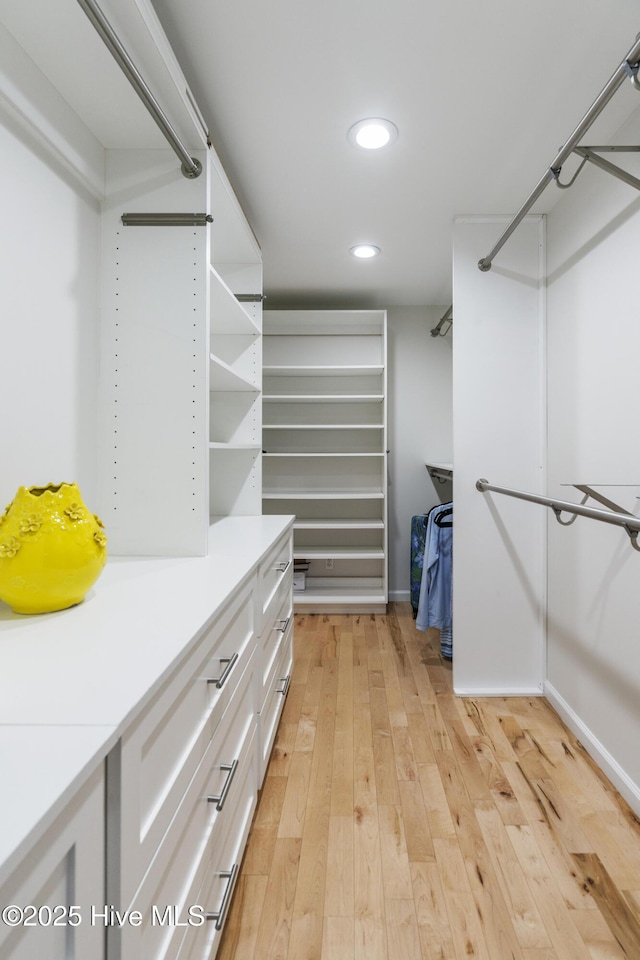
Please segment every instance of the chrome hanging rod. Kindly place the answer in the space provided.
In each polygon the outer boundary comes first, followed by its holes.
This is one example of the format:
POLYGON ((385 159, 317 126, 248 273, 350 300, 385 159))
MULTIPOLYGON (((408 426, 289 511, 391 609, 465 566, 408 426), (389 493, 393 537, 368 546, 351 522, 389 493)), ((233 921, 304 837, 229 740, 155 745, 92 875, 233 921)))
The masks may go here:
POLYGON ((453 323, 453 306, 451 305, 436 325, 430 332, 432 337, 445 336, 450 330, 453 323), (448 321, 449 325, 443 334, 441 332, 442 326, 448 321))
POLYGON ((165 114, 102 11, 95 0, 77 0, 130 82, 181 162, 181 171, 186 178, 196 179, 202 173, 202 164, 196 158, 192 158, 173 128, 165 114))
MULTIPOLYGON (((476 483, 476 489, 482 492, 494 492, 527 501, 547 506, 553 510, 557 520, 561 521, 560 514, 565 512, 580 516, 585 516, 592 519, 623 527, 630 538, 631 544, 635 549, 640 551, 637 540, 640 529, 640 518, 634 516, 625 512, 616 512, 587 506, 583 503, 579 504, 538 495, 513 489, 494 485, 485 479, 479 479, 476 483)), ((587 489, 582 486, 578 489, 587 489)))
POLYGON ((550 182, 558 178, 563 164, 576 147, 581 139, 625 80, 629 78, 634 87, 640 91, 640 81, 638 77, 638 71, 640 64, 640 36, 634 44, 571 135, 560 150, 536 186, 489 253, 478 261, 478 268, 484 272, 490 270, 494 258, 533 206, 550 182))

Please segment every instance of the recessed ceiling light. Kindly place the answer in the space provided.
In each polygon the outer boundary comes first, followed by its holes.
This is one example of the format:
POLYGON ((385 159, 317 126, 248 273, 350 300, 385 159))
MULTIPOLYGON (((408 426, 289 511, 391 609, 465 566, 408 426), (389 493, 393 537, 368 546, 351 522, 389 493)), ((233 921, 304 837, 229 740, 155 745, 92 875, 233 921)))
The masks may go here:
POLYGON ((379 149, 388 145, 394 141, 398 135, 397 127, 390 121, 380 118, 368 118, 357 122, 348 131, 349 142, 358 147, 369 150, 379 149))
POLYGON ((369 244, 360 244, 350 248, 349 252, 355 257, 361 259, 369 259, 379 255, 381 251, 379 247, 369 244))

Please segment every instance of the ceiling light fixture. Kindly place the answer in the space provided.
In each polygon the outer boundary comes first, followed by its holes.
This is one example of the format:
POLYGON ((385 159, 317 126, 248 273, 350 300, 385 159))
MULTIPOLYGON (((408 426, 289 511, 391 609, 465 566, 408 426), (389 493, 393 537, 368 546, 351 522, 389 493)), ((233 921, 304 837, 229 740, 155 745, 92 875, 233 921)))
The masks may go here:
POLYGON ((360 259, 369 259, 379 255, 381 251, 379 247, 369 244, 359 244, 350 248, 349 252, 353 256, 360 259))
POLYGON ((358 121, 350 128, 347 135, 350 143, 355 146, 368 150, 373 150, 383 148, 397 139, 398 129, 392 122, 381 118, 369 118, 358 121))

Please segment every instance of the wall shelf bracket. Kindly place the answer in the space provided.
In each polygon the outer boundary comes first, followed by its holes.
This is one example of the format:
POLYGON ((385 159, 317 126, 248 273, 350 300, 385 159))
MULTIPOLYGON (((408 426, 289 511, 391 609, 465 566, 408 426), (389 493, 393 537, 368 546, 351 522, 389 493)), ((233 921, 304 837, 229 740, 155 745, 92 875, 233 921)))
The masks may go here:
POLYGON ((441 484, 452 481, 453 477, 453 466, 445 463, 427 463, 425 466, 431 478, 441 484))
MULTIPOLYGON (((580 484, 572 484, 574 488, 579 490, 585 494, 583 505, 590 498, 594 499, 615 513, 627 515, 635 520, 634 515, 589 486, 580 484)), ((622 524, 623 528, 629 537, 631 546, 640 553, 640 546, 638 543, 638 530, 634 529, 627 525, 622 524)), ((556 513, 556 517, 561 523, 568 524, 566 522, 561 521, 556 513)), ((575 514, 568 523, 572 523, 575 518, 575 514)))
POLYGON ((213 222, 213 217, 205 213, 124 213, 121 217, 122 225, 129 226, 205 226, 209 223, 213 222))
POLYGON ((640 191, 640 180, 617 165, 598 155, 604 152, 640 152, 640 146, 576 146, 572 152, 581 157, 582 161, 569 183, 562 183, 559 178, 560 169, 556 171, 555 181, 557 188, 566 189, 573 185, 586 163, 589 162, 600 169, 640 191))

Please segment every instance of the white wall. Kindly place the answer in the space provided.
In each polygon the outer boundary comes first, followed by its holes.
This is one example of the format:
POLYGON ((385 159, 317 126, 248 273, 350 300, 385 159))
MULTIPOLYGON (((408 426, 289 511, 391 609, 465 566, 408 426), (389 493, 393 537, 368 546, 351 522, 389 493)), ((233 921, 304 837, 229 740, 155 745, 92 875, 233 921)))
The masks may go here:
POLYGON ((430 332, 446 310, 446 305, 442 307, 399 307, 389 309, 387 315, 388 337, 388 419, 389 469, 389 588, 391 600, 409 600, 410 534, 411 516, 426 512, 443 499, 450 499, 451 484, 435 487, 426 470, 425 463, 430 459, 450 461, 452 457, 452 336, 432 338, 430 332))
MULTIPOLYGON (((638 232, 640 228, 640 199, 634 189, 593 168, 587 168, 548 218, 548 480, 550 494, 577 501, 582 496, 564 484, 587 483, 633 514, 640 513, 639 394, 636 360, 640 354, 640 324, 638 320, 638 232)), ((567 529, 556 524, 551 514, 549 523, 548 656, 546 693, 636 810, 640 812, 640 661, 640 553, 633 550, 623 529, 580 518, 567 529)), ((639 143, 640 119, 638 114, 616 140, 620 143, 639 143)), ((640 176, 639 160, 617 154, 613 159, 640 176)))
POLYGON ((80 131, 67 105, 58 98, 10 36, 0 28, 0 129, 2 237, 0 256, 0 288, 2 292, 2 346, 0 350, 0 505, 10 502, 19 485, 42 485, 50 482, 77 481, 89 507, 95 500, 95 386, 97 374, 96 344, 99 250, 99 202, 66 160, 69 156, 93 169, 94 178, 100 179, 100 148, 84 130, 80 131), (39 123, 46 113, 48 122, 39 123))
POLYGON ((476 262, 488 253, 509 221, 502 218, 461 218, 454 224, 454 312, 455 334, 453 375, 454 459, 454 483, 453 674, 456 693, 474 695, 515 695, 541 692, 543 679, 544 622, 544 517, 541 507, 496 494, 478 492, 474 484, 482 477, 496 485, 542 493, 544 404, 543 373, 544 318, 543 260, 543 225, 539 216, 525 220, 488 273, 479 272, 476 262))

